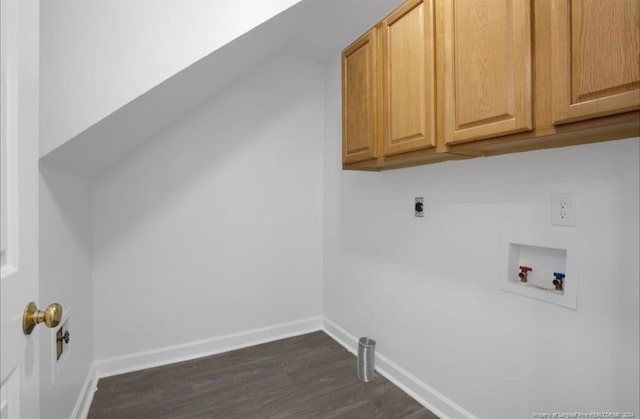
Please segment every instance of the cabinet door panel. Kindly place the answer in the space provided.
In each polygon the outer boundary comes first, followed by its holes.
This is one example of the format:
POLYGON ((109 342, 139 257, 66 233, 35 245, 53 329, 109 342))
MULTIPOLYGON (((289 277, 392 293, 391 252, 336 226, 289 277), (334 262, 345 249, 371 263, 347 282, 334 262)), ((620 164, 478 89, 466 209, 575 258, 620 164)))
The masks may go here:
POLYGON ((376 93, 377 89, 376 64, 377 46, 375 29, 372 30, 359 39, 343 51, 342 57, 343 121, 343 163, 352 163, 377 158, 376 145, 376 110, 377 102, 376 93))
POLYGON ((439 55, 442 73, 439 80, 441 84, 442 103, 444 108, 443 131, 446 144, 455 144, 532 129, 530 5, 530 0, 443 0, 439 5, 439 19, 442 23, 442 38, 439 42, 439 55))
POLYGON ((552 5, 552 19, 553 113, 554 123, 569 122, 633 110, 640 108, 640 5, 637 0, 553 0, 552 5))
POLYGON ((383 130, 383 147, 385 156, 435 146, 435 118, 434 19, 433 0, 413 0, 405 3, 385 19, 382 24, 383 130))

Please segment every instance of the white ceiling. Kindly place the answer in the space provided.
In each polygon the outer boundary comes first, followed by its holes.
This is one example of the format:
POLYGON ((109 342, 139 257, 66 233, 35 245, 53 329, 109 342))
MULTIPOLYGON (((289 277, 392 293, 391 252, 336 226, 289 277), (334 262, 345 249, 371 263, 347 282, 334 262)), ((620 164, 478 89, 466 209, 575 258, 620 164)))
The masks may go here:
POLYGON ((397 6, 403 0, 304 0, 181 71, 132 101, 43 157, 40 161, 47 166, 66 172, 90 178, 96 176, 198 106, 269 58, 279 54, 288 54, 320 62, 338 53, 397 6))

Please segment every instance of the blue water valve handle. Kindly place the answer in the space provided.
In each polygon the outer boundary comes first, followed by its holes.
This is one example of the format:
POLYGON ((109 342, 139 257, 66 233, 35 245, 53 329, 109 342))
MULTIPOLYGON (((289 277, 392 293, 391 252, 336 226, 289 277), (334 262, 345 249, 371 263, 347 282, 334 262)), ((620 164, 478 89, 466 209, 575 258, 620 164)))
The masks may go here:
POLYGON ((69 343, 70 339, 70 334, 68 330, 66 331, 65 331, 62 337, 62 340, 67 344, 69 343))
POLYGON ((553 275, 554 275, 556 279, 560 280, 564 280, 565 276, 565 274, 564 273, 554 272, 553 275))

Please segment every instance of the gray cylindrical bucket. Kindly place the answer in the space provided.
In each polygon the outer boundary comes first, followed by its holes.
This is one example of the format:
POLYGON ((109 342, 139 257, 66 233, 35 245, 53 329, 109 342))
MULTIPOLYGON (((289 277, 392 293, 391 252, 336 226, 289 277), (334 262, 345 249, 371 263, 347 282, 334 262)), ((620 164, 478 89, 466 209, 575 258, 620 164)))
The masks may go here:
POLYGON ((369 338, 363 337, 359 339, 358 348, 357 371, 357 377, 360 381, 367 382, 371 381, 375 378, 374 371, 375 348, 376 342, 369 338))

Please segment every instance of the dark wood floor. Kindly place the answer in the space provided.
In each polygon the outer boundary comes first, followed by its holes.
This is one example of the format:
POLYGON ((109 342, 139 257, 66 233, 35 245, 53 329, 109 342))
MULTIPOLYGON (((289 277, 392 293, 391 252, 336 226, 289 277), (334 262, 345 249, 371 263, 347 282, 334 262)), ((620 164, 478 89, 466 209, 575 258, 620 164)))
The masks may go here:
POLYGON ((434 415, 385 378, 379 375, 372 383, 362 383, 355 378, 355 357, 322 332, 308 334, 199 359, 112 377, 101 379, 90 410, 89 419, 164 418, 178 419, 199 418, 375 418, 438 419, 434 415))

